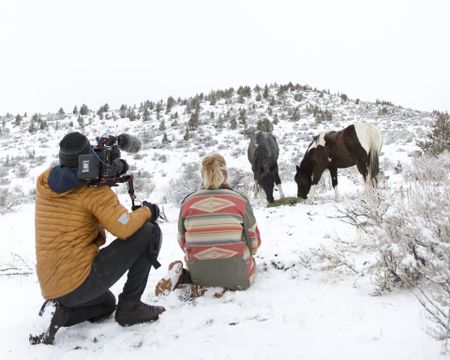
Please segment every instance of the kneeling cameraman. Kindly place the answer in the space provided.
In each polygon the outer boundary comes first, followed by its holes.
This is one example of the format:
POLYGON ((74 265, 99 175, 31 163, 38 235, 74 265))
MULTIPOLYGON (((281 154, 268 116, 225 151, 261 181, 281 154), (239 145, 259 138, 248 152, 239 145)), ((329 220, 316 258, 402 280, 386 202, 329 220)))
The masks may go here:
POLYGON ((32 344, 43 343, 52 345, 57 330, 61 327, 68 327, 86 320, 93 322, 108 318, 116 309, 115 318, 120 325, 125 326, 157 320, 159 315, 166 310, 162 307, 147 305, 141 301, 151 266, 158 266, 157 258, 161 244, 161 233, 156 221, 159 215, 159 207, 154 204, 143 202, 143 206, 131 212, 121 205, 117 196, 108 185, 89 186, 77 176, 79 155, 92 153, 93 149, 85 136, 78 132, 72 132, 61 139, 59 155, 60 165, 47 170, 38 177, 36 193, 36 243, 37 273, 43 297, 46 299, 40 311, 42 327, 31 334, 29 339, 32 344), (127 280, 118 299, 117 310, 115 295, 109 290, 119 279, 128 270, 127 280), (105 229, 117 237, 111 244, 101 249, 106 240, 105 229))

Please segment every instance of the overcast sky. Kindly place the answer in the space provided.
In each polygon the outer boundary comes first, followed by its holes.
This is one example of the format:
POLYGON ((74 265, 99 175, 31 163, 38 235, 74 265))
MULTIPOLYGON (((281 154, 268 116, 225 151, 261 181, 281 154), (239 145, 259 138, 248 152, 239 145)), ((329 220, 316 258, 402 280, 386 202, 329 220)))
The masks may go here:
POLYGON ((95 109, 106 102, 115 109, 122 104, 138 104, 142 101, 166 99, 170 95, 183 98, 216 89, 249 85, 292 82, 346 94, 351 98, 373 101, 378 99, 421 110, 450 110, 450 1, 444 0, 343 0, 162 0, 157 2, 148 0, 2 0, 0 4, 0 114, 13 113, 55 112, 62 106, 67 112, 83 102, 95 109))

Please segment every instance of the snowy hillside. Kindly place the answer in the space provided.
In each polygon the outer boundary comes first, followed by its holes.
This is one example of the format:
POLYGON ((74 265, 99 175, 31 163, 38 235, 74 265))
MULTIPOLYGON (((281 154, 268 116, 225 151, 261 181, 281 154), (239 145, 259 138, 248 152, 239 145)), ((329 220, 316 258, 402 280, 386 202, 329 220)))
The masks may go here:
MULTIPOLYGON (((87 115, 60 112, 46 115, 10 116, 1 118, 0 201, 0 225, 3 230, 3 240, 0 246, 0 285, 3 320, 0 326, 0 358, 5 359, 146 359, 150 358, 172 359, 347 359, 443 359, 446 344, 428 335, 432 323, 411 289, 404 287, 380 288, 379 277, 370 269, 377 264, 377 249, 366 242, 381 234, 381 229, 364 227, 359 218, 351 219, 348 214, 361 207, 362 178, 355 168, 339 170, 339 183, 342 202, 335 203, 328 172, 324 173, 314 203, 301 202, 293 206, 267 207, 265 199, 254 199, 250 190, 253 184, 251 170, 246 154, 250 134, 258 127, 272 127, 280 148, 279 169, 286 196, 296 196, 295 170, 313 136, 326 129, 338 130, 358 121, 379 125, 384 143, 380 160, 383 177, 379 190, 380 196, 365 203, 387 206, 394 196, 413 184, 415 171, 425 165, 415 158, 419 149, 416 143, 428 135, 437 115, 403 108, 384 101, 370 103, 306 86, 276 84, 265 87, 244 87, 202 94, 186 99, 170 99, 125 106, 113 110, 106 106, 94 110, 82 109, 87 115), (151 271, 143 301, 164 305, 167 310, 156 323, 122 328, 111 318, 100 324, 85 323, 59 330, 54 346, 28 345, 29 328, 43 302, 34 268, 34 186, 37 175, 58 159, 58 142, 67 132, 81 131, 94 143, 96 137, 107 133, 117 135, 124 132, 138 136, 144 147, 138 154, 121 153, 130 165, 129 173, 134 174, 137 198, 158 203, 163 206, 169 222, 161 222, 164 239, 160 257, 161 269, 151 271), (258 276, 254 286, 244 292, 229 292, 219 299, 209 296, 187 302, 180 289, 163 298, 154 297, 154 285, 165 273, 170 261, 184 258, 176 240, 178 202, 198 185, 198 164, 202 156, 212 151, 221 152, 227 161, 234 187, 250 196, 261 233, 262 245, 256 257, 258 276)), ((448 216, 448 210, 449 162, 447 157, 437 164, 436 172, 443 183, 436 192, 444 190, 444 207, 436 210, 436 217, 448 216)), ((125 185, 116 187, 123 203, 130 206, 125 185)), ((112 288, 116 296, 123 285, 123 280, 112 288)))

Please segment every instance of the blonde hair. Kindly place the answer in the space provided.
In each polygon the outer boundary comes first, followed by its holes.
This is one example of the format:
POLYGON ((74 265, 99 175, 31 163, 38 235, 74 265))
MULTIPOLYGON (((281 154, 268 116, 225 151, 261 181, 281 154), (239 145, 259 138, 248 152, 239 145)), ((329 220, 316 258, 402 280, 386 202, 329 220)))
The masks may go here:
POLYGON ((201 172, 203 184, 205 188, 218 188, 225 182, 227 174, 227 169, 225 160, 223 156, 217 153, 212 153, 205 156, 202 161, 201 168, 201 172))

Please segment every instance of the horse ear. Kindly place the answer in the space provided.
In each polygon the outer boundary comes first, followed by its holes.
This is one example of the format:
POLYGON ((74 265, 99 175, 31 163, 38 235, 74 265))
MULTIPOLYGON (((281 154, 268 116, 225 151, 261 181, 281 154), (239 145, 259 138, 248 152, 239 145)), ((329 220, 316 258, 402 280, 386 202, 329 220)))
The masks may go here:
POLYGON ((296 166, 296 170, 299 171, 300 171, 300 168, 297 164, 296 166))

